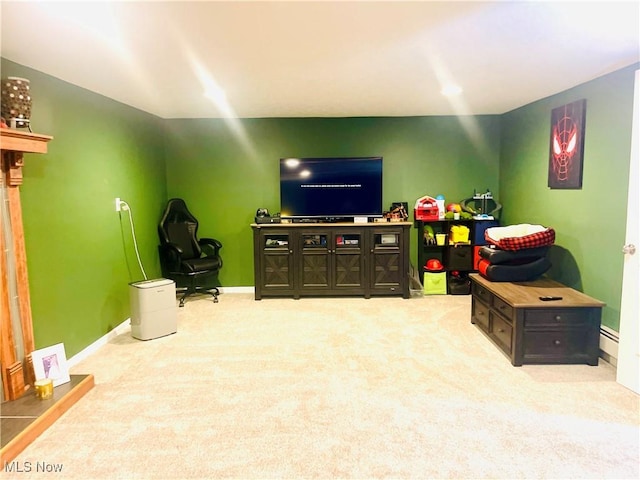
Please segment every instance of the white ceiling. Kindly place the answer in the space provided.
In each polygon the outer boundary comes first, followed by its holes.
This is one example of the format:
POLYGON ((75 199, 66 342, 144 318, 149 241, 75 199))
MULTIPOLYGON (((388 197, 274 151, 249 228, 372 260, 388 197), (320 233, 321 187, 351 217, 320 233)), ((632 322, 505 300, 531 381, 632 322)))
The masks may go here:
MULTIPOLYGON (((164 118, 409 116, 418 115, 499 114, 640 61, 640 2, 600 2, 376 1, 286 1, 224 2, 218 1, 16 2, 1 0, 1 56, 164 118), (452 81, 464 88, 463 95, 450 99, 440 95, 441 86, 452 81)), ((35 104, 38 85, 31 85, 35 104)))

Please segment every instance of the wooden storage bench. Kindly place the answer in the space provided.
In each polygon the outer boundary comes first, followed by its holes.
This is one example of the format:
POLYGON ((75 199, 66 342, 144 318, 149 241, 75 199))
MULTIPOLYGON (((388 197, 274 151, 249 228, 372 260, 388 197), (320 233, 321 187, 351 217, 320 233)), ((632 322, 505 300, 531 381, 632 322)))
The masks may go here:
POLYGON ((471 274, 472 286, 472 304, 471 323, 475 324, 507 355, 514 366, 526 364, 555 364, 584 363, 598 366, 601 311, 605 304, 584 294, 550 279, 544 278, 528 282, 493 282, 477 274, 471 274), (562 300, 544 301, 539 298, 544 296, 562 297, 562 300))

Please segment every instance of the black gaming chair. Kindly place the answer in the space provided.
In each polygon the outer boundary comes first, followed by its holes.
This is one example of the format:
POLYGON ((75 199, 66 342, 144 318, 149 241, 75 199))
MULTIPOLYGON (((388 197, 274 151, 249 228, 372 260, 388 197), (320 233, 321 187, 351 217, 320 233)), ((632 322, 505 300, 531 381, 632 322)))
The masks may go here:
POLYGON ((205 286, 208 278, 216 275, 222 266, 222 260, 218 253, 222 246, 220 241, 210 238, 197 239, 198 221, 190 212, 182 199, 174 198, 169 200, 164 213, 159 223, 158 230, 160 241, 159 250, 161 267, 163 276, 175 281, 179 291, 183 291, 179 306, 183 308, 186 297, 198 293, 208 293, 214 296, 214 302, 218 302, 219 291, 217 287, 205 286))

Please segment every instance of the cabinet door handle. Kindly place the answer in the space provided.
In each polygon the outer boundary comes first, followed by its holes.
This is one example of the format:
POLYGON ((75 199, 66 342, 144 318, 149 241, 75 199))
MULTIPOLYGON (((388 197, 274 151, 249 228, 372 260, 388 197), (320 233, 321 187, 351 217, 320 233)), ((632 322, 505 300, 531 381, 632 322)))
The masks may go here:
POLYGON ((561 343, 561 341, 559 340, 554 340, 554 345, 560 345, 561 343))
POLYGON ((498 328, 498 333, 504 333, 505 331, 504 329, 500 328, 499 330, 498 328))
POLYGON ((559 315, 557 315, 553 318, 557 321, 560 321, 561 320, 561 316, 559 315))

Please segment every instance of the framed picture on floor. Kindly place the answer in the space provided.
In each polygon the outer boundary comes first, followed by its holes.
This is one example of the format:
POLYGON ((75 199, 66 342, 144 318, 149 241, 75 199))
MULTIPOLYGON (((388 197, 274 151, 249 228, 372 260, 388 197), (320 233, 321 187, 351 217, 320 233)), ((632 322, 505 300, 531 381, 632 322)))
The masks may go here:
POLYGON ((552 189, 582 189, 584 143, 586 111, 586 98, 553 109, 551 115, 551 127, 550 148, 548 172, 548 187, 552 189))
POLYGON ((38 350, 33 351, 31 355, 35 376, 35 380, 47 379, 51 379, 54 387, 66 383, 70 381, 70 377, 68 369, 67 360, 63 343, 55 345, 38 350))

